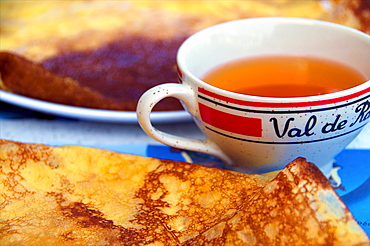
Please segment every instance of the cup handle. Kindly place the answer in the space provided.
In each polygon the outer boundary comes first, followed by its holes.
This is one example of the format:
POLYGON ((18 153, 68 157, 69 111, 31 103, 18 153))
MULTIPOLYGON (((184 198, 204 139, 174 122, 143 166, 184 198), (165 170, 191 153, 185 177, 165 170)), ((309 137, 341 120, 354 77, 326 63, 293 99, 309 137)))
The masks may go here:
POLYGON ((175 97, 184 103, 188 111, 194 116, 198 116, 198 110, 196 96, 191 88, 182 84, 168 83, 153 87, 144 93, 139 100, 137 108, 137 115, 139 123, 144 131, 152 138, 164 144, 177 148, 200 152, 215 156, 230 164, 231 162, 229 158, 219 149, 219 147, 208 138, 204 140, 200 139, 193 139, 181 137, 166 133, 155 128, 152 124, 150 118, 150 114, 155 105, 160 101, 167 97, 175 97))

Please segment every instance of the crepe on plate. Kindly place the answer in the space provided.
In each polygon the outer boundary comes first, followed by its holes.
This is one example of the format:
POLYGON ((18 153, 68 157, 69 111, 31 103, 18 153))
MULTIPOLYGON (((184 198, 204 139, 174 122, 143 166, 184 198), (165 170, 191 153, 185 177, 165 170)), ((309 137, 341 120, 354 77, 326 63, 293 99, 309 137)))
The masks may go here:
POLYGON ((73 146, 54 147, 38 144, 31 144, 0 140, 0 212, 0 245, 207 245, 354 245, 369 242, 368 237, 356 222, 325 177, 316 166, 300 158, 291 163, 275 177, 259 175, 248 175, 231 171, 211 168, 189 163, 157 159, 117 153, 99 149, 73 146))
MULTIPOLYGON (((285 16, 309 18, 330 21, 349 26, 370 33, 370 1, 352 0, 308 0, 304 1, 286 0, 272 1, 98 1, 0 1, 0 50, 0 89, 29 97, 57 103, 82 107, 114 110, 135 111, 138 99, 147 90, 157 84, 168 82, 177 82, 176 63, 175 59, 177 51, 182 42, 193 33, 212 25, 227 21, 245 18, 268 16, 285 16)), ((155 110, 178 110, 183 108, 177 100, 168 98, 156 106, 155 110)))

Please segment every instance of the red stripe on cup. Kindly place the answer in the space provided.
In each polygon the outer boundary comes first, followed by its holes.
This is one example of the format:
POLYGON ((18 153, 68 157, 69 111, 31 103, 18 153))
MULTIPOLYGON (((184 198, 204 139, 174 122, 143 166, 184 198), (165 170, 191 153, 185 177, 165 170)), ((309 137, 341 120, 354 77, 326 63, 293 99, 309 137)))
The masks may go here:
POLYGON ((179 78, 183 78, 183 75, 181 71, 177 65, 177 71, 179 78))
POLYGON ((243 135, 255 137, 262 137, 262 120, 258 118, 245 117, 226 113, 207 106, 203 104, 199 103, 199 107, 201 118, 205 123, 217 128, 230 132, 243 135))
POLYGON ((261 107, 276 108, 299 107, 308 107, 324 105, 335 103, 344 102, 342 101, 350 100, 363 95, 370 92, 370 88, 367 88, 361 91, 348 95, 336 98, 323 100, 314 101, 298 102, 276 102, 278 103, 270 102, 265 102, 247 101, 231 98, 214 93, 207 90, 199 87, 198 91, 203 94, 217 99, 236 104, 244 106, 261 107))

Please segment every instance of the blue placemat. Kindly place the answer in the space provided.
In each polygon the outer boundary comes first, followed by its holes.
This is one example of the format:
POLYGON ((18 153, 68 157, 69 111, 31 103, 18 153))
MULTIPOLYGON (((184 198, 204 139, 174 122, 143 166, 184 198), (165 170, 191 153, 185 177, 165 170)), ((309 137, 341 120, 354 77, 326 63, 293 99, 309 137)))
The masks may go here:
MULTIPOLYGON (((370 214, 369 210, 370 204, 370 150, 352 150, 346 149, 339 154, 336 158, 336 164, 338 168, 338 175, 341 180, 341 184, 336 190, 343 200, 358 222, 370 237, 370 214)), ((95 147, 123 153, 166 159, 184 161, 188 161, 210 167, 223 168, 223 163, 218 159, 211 156, 195 152, 187 151, 183 151, 163 145, 124 144, 126 145, 95 145, 87 147, 95 147)), ((73 120, 71 119, 44 114, 30 110, 20 108, 6 103, 0 102, 0 119, 39 118, 57 120, 73 120)), ((65 145, 65 143, 59 143, 53 145, 65 145)))

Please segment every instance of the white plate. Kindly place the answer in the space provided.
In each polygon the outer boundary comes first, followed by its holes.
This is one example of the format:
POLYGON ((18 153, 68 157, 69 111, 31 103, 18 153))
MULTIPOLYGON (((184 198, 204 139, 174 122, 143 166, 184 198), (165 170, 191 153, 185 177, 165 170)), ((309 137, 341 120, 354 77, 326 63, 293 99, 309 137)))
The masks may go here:
MULTIPOLYGON (((119 111, 95 109, 77 107, 48 102, 18 95, 3 91, 0 91, 0 101, 2 101, 17 106, 47 114, 71 118, 83 120, 119 123, 138 123, 137 119, 136 112, 132 111, 119 111)), ((151 118, 153 123, 170 123, 191 121, 191 115, 185 111, 159 111, 157 112, 151 112, 151 118)))

